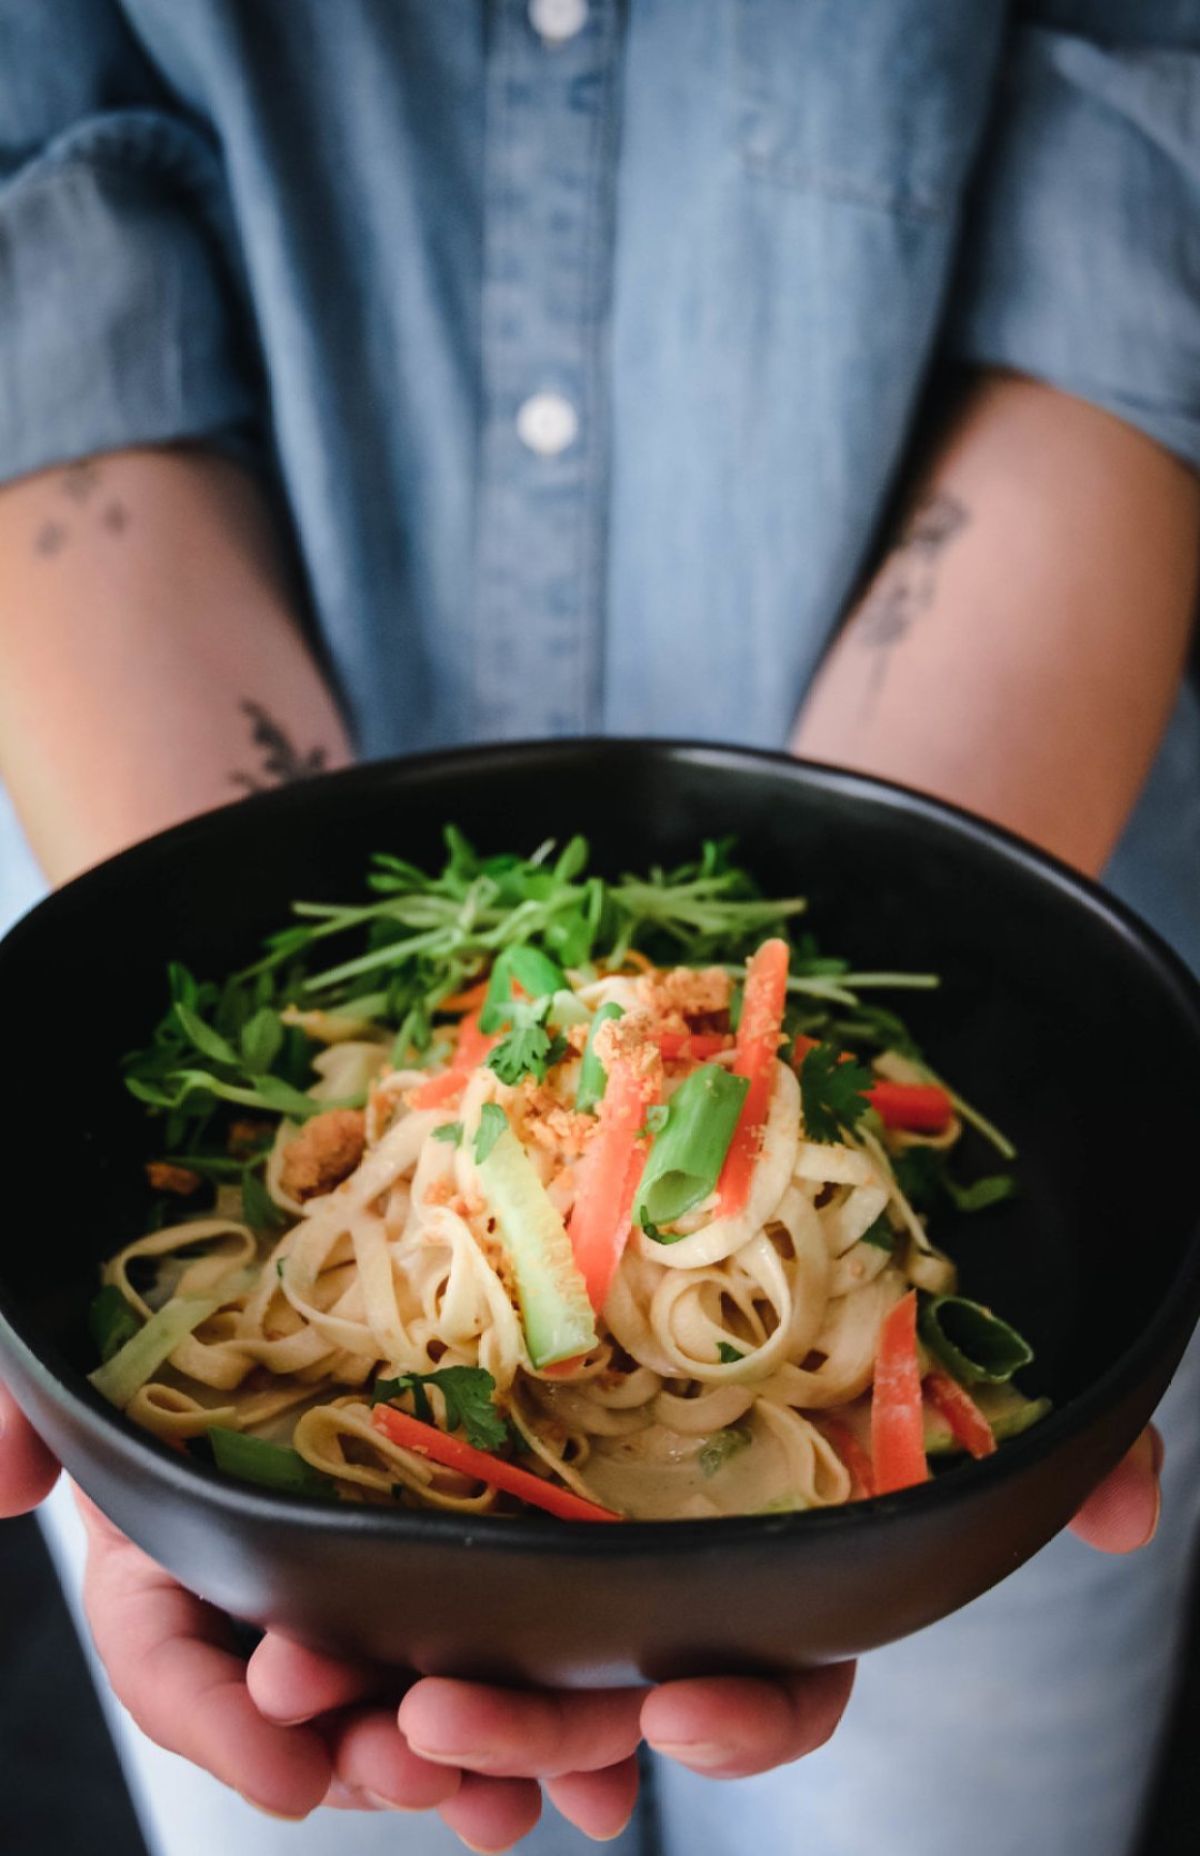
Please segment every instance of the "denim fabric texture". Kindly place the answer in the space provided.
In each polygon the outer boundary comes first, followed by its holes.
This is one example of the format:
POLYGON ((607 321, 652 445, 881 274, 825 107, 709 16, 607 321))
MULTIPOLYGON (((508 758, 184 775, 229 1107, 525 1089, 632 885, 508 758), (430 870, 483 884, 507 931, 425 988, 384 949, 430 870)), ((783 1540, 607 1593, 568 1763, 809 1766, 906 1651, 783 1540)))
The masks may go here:
MULTIPOLYGON (((0 480, 118 446, 192 439, 252 459, 282 494, 315 625, 365 756, 470 740, 595 732, 688 735, 778 746, 877 540, 931 372, 944 362, 1012 367, 1095 401, 1200 466, 1200 7, 1188 0, 557 0, 0 0, 0 480)), ((744 1848, 957 1856, 967 1832, 975 1856, 1121 1856, 1162 1704, 1194 1505, 1184 1498, 1156 1556, 1118 1569, 1061 1542, 978 1608, 872 1663, 844 1734, 810 1766, 728 1791, 665 1774, 668 1848, 697 1855, 744 1848), (1048 1760, 1003 1762, 989 1720, 1036 1691, 1048 1760), (913 1739, 899 1791, 882 1756, 925 1693, 955 1717, 913 1739), (1050 1709, 1048 1672, 1070 1663, 1074 1675, 1050 1709), (999 1776, 972 1800, 971 1772, 999 1776)), ((1200 969, 1200 706, 1186 689, 1110 878, 1200 969)), ((157 1850, 264 1848, 274 1833, 202 1780, 186 1824, 162 1807, 167 1768, 142 1747, 139 1801, 157 1850)), ((37 888, 14 822, 0 804, 0 916, 12 917, 37 888)), ((374 1849, 393 1828, 321 1822, 289 1835, 288 1850, 374 1849)), ((1200 1444, 1177 1399, 1178 1475, 1195 1490, 1200 1444)), ((417 1856, 424 1830, 406 1824, 399 1840, 417 1856)), ((537 1848, 576 1847, 547 1827, 537 1848)))

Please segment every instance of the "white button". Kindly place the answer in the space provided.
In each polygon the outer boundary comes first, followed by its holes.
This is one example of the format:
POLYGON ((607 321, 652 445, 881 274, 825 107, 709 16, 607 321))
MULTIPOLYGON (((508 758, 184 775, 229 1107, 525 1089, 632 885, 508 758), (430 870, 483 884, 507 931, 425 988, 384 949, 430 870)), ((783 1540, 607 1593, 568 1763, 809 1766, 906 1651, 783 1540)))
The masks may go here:
POLYGON ((547 43, 554 44, 564 43, 577 35, 586 24, 588 11, 587 0, 529 0, 529 18, 532 26, 547 43))
POLYGON ((516 427, 519 438, 528 448, 542 456, 555 456, 570 446, 578 434, 579 420, 575 407, 563 396, 550 392, 542 392, 532 396, 521 405, 516 416, 516 427))

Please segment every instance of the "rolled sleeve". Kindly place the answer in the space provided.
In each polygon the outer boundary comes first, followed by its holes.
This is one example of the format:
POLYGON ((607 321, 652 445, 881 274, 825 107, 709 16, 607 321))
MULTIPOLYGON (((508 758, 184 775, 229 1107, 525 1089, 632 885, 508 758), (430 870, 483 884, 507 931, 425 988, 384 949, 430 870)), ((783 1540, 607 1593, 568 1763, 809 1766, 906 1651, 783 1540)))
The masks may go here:
POLYGON ((1008 368, 1039 378, 1115 413, 1185 460, 1200 468, 1200 29, 1191 44, 1119 46, 1070 33, 1026 25, 1014 34, 1005 85, 985 155, 966 205, 963 261, 948 329, 953 356, 972 364, 1008 368))
POLYGON ((244 313, 231 260, 220 160, 208 139, 184 121, 151 108, 103 113, 73 125, 9 174, 0 189, 0 479, 10 479, 56 462, 128 445, 179 440, 229 440, 235 450, 254 422, 258 397, 244 313))

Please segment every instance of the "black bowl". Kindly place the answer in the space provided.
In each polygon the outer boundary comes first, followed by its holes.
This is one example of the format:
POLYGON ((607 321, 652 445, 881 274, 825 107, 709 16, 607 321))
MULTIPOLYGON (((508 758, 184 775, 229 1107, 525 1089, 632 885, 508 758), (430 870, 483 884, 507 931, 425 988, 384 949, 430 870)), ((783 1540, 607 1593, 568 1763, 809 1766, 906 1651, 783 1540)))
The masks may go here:
POLYGON ((1156 1160, 1190 1152, 1200 1121, 1200 991, 1175 958, 1123 909, 1021 843, 928 800, 877 782, 772 756, 704 746, 581 742, 486 749, 376 765, 253 799, 177 828, 99 867, 41 904, 0 946, 0 986, 11 1092, 3 1125, 6 1228, 0 1271, 1 1363, 18 1399, 70 1472, 117 1524, 196 1592, 236 1615, 323 1648, 386 1659, 429 1671, 590 1685, 739 1668, 803 1666, 864 1651, 926 1625, 980 1594, 1044 1545, 1130 1445, 1163 1393, 1200 1309, 1200 1200, 1189 1168, 1156 1160), (776 893, 807 893, 822 942, 863 965, 938 970, 941 991, 909 998, 906 1008, 937 1064, 1010 1133, 1020 1146, 1021 1198, 974 1220, 943 1217, 936 1232, 960 1262, 966 1291, 994 1304, 1030 1336, 1038 1354, 1024 1384, 1056 1401, 1051 1417, 983 1463, 964 1463, 919 1489, 834 1511, 600 1528, 535 1518, 471 1519, 279 1498, 225 1479, 140 1433, 91 1392, 84 1316, 99 1262, 142 1224, 147 1125, 119 1081, 118 1060, 160 1014, 168 957, 215 976, 245 962, 294 897, 348 899, 360 891, 367 854, 378 848, 436 861, 447 819, 487 849, 523 848, 582 829, 593 842, 596 868, 612 872, 690 856, 703 836, 737 833, 742 857, 776 893))

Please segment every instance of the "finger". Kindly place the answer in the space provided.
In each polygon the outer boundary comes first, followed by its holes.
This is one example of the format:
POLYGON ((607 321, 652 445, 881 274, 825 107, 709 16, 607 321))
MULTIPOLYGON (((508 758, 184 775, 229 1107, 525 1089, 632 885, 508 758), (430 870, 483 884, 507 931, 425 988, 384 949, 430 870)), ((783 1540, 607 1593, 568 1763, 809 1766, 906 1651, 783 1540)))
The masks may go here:
POLYGON ((646 1739, 656 1750, 696 1771, 727 1778, 747 1776, 773 1769, 815 1750, 829 1739, 842 1715, 852 1688, 854 1665, 847 1662, 800 1675, 775 1679, 721 1678, 671 1682, 651 1692, 642 1705, 641 1726, 646 1739))
POLYGON ((271 1632, 254 1649, 246 1669, 247 1686, 253 1701, 263 1717, 281 1725, 295 1725, 362 1700, 380 1691, 380 1674, 367 1665, 339 1660, 307 1649, 271 1632))
POLYGON ((27 1512, 37 1506, 51 1490, 59 1474, 59 1466, 33 1430, 5 1387, 0 1386, 0 1519, 27 1512))
POLYGON ((1145 1430, 1123 1460, 1087 1500, 1070 1523, 1073 1530, 1090 1545, 1109 1553, 1126 1553, 1147 1545, 1156 1532, 1161 1506, 1158 1472, 1163 1458, 1163 1443, 1153 1425, 1145 1430))
POLYGON ((632 1756, 602 1771, 568 1774, 545 1782, 544 1790, 561 1815, 591 1838, 606 1841, 617 1837, 630 1820, 636 1802, 638 1787, 637 1756, 632 1756))
POLYGON ((96 1646, 116 1694, 141 1729, 154 1741, 200 1766, 265 1811, 289 1818, 303 1818, 324 1798, 332 1776, 332 1763, 322 1738, 311 1729, 278 1727, 259 1716, 246 1687, 244 1662, 228 1647, 228 1624, 218 1611, 184 1591, 171 1577, 81 1501, 90 1547, 83 1599, 96 1646))
POLYGON ((490 1853, 507 1850, 533 1829, 541 1814, 541 1794, 536 1782, 524 1779, 497 1779, 465 1772, 455 1796, 439 1808, 439 1814, 448 1827, 473 1851, 490 1853))
POLYGON ((430 1763, 412 1751, 398 1732, 393 1711, 387 1708, 357 1711, 340 1723, 331 1737, 336 1781, 377 1808, 423 1811, 442 1805, 457 1793, 461 1777, 456 1768, 430 1763))
POLYGON ((426 1757, 494 1775, 542 1777, 609 1767, 634 1751, 640 1738, 639 1715, 642 1691, 630 1689, 563 1694, 519 1691, 430 1677, 413 1685, 399 1708, 399 1725, 409 1745, 426 1757))

